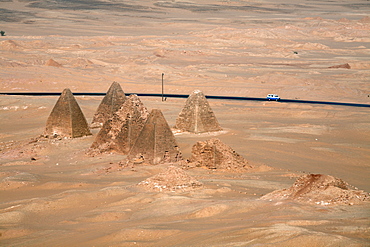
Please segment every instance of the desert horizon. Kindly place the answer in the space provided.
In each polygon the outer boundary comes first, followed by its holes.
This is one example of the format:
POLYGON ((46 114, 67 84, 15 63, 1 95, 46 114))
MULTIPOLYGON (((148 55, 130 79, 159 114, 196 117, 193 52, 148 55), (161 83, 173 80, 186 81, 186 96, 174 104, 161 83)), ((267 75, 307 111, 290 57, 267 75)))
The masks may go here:
MULTIPOLYGON (((153 136, 166 136, 162 142, 150 139, 154 128, 148 127, 137 147, 129 150, 139 150, 153 142, 155 155, 160 149, 156 145, 170 144, 164 151, 167 156, 157 164, 152 164, 146 156, 127 154, 128 147, 117 149, 117 145, 135 145, 132 141, 122 144, 123 127, 132 123, 124 117, 129 112, 121 109, 109 118, 113 126, 101 124, 83 131, 83 137, 71 138, 54 135, 60 127, 50 131, 58 121, 48 121, 60 95, 42 96, 1 95, 6 92, 61 92, 68 87, 72 93, 106 93, 113 82, 117 82, 126 94, 137 93, 160 94, 163 73, 164 93, 190 95, 195 91, 209 95, 264 98, 268 94, 277 94, 283 99, 370 104, 370 25, 369 6, 366 1, 311 1, 301 0, 293 2, 264 0, 215 1, 211 0, 189 1, 59 1, 1 0, 0 9, 0 51, 0 246, 311 246, 369 246, 369 198, 370 123, 368 107, 268 101, 243 101, 216 99, 197 100, 186 106, 187 98, 133 97, 126 96, 125 102, 132 100, 131 107, 140 105, 144 124, 147 116, 153 112, 152 121, 165 129, 153 136), (199 118, 209 114, 204 123, 216 120, 208 131, 196 122, 194 134, 184 129, 194 114, 199 118), (175 154, 170 150, 175 145, 175 154), (202 109, 209 103, 210 108, 202 109)), ((87 124, 91 127, 104 96, 75 96, 87 124)))

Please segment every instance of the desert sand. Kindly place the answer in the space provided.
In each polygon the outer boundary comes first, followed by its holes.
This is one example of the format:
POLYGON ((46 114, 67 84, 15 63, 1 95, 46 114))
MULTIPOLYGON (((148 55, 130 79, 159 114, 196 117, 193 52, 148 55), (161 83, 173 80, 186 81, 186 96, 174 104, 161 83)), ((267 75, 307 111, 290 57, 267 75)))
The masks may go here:
MULTIPOLYGON (((302 174, 325 174, 341 179, 352 188, 369 192, 370 130, 369 108, 344 106, 252 101, 208 100, 223 131, 201 134, 175 133, 175 137, 184 158, 189 160, 194 143, 217 138, 247 160, 250 167, 244 171, 232 171, 192 167, 179 171, 183 164, 125 165, 126 155, 105 153, 93 156, 87 154, 100 129, 91 129, 92 135, 73 139, 48 139, 39 137, 44 133, 47 120, 57 100, 58 96, 0 96, 0 246, 370 246, 370 205, 368 201, 347 204, 307 203, 302 200, 265 200, 263 196, 290 188, 302 174), (172 178, 187 181, 189 186, 162 187, 157 191, 142 185, 164 180, 169 171, 176 172, 172 178)), ((241 1, 112 1, 0 1, 0 28, 7 36, 0 36, 0 92, 61 92, 68 87, 73 92, 106 92, 113 81, 119 82, 125 93, 161 93, 161 74, 164 73, 165 93, 189 94, 197 89, 208 95, 264 97, 269 93, 276 93, 282 98, 370 104, 370 7, 366 1, 275 1, 269 0, 241 1)), ((160 109, 172 128, 187 99, 168 98, 164 103, 160 98, 139 97, 148 110, 160 109)), ((77 96, 76 101, 90 124, 103 96, 77 96)))

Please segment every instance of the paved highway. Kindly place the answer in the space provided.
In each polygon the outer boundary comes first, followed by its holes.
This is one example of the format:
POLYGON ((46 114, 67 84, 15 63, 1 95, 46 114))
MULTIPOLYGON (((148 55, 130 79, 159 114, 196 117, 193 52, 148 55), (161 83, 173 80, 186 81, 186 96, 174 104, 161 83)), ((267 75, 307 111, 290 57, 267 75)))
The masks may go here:
MULTIPOLYGON (((356 107, 366 107, 370 108, 370 104, 352 103, 341 102, 321 101, 302 100, 294 99, 281 99, 277 102, 298 103, 312 104, 333 105, 338 105, 356 107)), ((206 98, 211 99, 233 100, 246 101, 248 100, 253 101, 269 101, 265 98, 247 97, 225 96, 220 96, 206 95, 206 98)), ((35 96, 58 96, 62 93, 38 92, 0 92, 0 95, 14 95, 35 96)), ((188 98, 190 95, 180 94, 163 94, 163 97, 168 98, 188 98)), ((73 93, 73 95, 78 96, 103 96, 107 93, 73 93)), ((162 94, 139 93, 135 93, 139 96, 156 97, 162 97, 162 94)), ((129 95, 134 93, 125 93, 129 95)))

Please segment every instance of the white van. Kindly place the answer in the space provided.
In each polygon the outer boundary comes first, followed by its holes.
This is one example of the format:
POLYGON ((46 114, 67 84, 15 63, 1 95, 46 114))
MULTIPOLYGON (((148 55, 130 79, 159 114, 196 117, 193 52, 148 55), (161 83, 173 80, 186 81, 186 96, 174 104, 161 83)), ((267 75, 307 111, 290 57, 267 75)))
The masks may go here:
POLYGON ((275 100, 276 101, 280 100, 280 97, 276 94, 268 94, 266 98, 269 100, 275 100))

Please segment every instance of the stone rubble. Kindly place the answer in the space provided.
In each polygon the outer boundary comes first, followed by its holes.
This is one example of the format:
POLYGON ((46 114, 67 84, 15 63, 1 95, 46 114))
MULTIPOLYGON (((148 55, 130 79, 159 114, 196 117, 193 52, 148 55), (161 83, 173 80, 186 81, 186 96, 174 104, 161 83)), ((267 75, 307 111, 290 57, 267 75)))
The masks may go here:
POLYGON ((192 150, 192 155, 189 160, 190 162, 189 166, 204 167, 209 169, 228 170, 243 170, 253 168, 249 165, 247 160, 237 153, 230 147, 225 144, 217 138, 213 138, 205 141, 199 141, 193 145, 192 150))
POLYGON ((184 170, 172 165, 167 168, 166 172, 160 173, 145 180, 139 183, 138 186, 146 189, 151 191, 164 192, 175 192, 179 191, 184 192, 204 187, 203 184, 187 174, 184 170))
POLYGON ((329 175, 317 174, 307 174, 309 175, 304 175, 298 178, 294 184, 288 189, 277 190, 265 195, 260 199, 273 201, 278 200, 292 200, 304 203, 320 205, 351 205, 358 204, 364 201, 370 201, 370 197, 369 193, 357 189, 340 179, 329 175))

